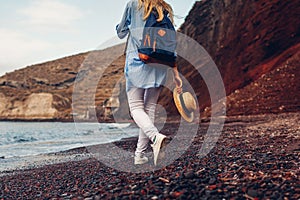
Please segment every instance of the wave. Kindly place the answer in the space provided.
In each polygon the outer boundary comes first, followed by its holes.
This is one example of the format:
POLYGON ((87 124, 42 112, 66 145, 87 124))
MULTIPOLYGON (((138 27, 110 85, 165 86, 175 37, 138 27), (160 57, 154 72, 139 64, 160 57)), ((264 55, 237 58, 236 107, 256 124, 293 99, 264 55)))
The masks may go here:
POLYGON ((13 139, 14 144, 15 143, 19 143, 32 142, 39 140, 38 139, 33 137, 29 137, 27 138, 23 136, 14 136, 13 139))

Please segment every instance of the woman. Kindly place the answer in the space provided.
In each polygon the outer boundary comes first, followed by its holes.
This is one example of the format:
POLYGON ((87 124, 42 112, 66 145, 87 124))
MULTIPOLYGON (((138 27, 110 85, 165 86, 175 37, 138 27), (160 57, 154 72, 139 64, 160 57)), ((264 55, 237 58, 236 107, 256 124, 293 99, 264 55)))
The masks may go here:
POLYGON ((126 88, 131 115, 136 123, 140 128, 137 146, 134 159, 134 164, 143 164, 148 162, 148 158, 144 155, 149 142, 152 142, 152 146, 154 155, 154 163, 156 166, 160 150, 163 147, 166 140, 166 136, 160 133, 154 125, 155 110, 161 87, 165 81, 167 73, 167 68, 149 66, 145 64, 139 59, 137 47, 140 45, 142 38, 142 33, 145 23, 151 12, 155 9, 158 14, 157 20, 160 21, 164 18, 164 12, 168 12, 169 17, 173 23, 173 11, 170 5, 163 0, 130 0, 127 4, 123 18, 116 28, 118 36, 121 39, 125 37, 130 33, 128 40, 127 47, 125 70, 126 84, 126 88))

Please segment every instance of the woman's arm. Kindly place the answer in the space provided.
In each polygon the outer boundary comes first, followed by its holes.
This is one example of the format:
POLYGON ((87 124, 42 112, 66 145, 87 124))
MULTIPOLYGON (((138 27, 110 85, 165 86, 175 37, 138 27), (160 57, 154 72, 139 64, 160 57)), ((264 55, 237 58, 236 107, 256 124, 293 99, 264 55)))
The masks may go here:
POLYGON ((129 2, 126 7, 121 21, 116 27, 117 34, 120 39, 122 39, 127 36, 127 35, 129 32, 129 26, 131 22, 131 11, 132 7, 130 3, 132 2, 129 2))

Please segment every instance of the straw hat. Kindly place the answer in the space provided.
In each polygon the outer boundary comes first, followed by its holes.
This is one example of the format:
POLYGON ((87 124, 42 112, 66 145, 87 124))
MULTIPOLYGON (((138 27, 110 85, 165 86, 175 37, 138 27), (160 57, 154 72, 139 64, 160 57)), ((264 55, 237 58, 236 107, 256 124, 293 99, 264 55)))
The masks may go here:
POLYGON ((173 92, 173 96, 175 104, 179 112, 184 119, 188 122, 192 122, 194 119, 194 111, 197 109, 196 102, 193 96, 189 92, 185 92, 180 94, 179 95, 175 88, 173 92))

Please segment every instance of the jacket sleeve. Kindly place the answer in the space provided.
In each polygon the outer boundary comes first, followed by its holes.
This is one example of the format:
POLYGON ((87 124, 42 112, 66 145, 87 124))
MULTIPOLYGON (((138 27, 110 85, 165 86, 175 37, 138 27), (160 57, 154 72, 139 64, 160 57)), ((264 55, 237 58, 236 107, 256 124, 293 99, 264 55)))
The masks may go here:
POLYGON ((131 23, 131 11, 132 7, 129 2, 126 7, 121 21, 116 27, 117 34, 120 39, 122 39, 127 36, 127 35, 129 32, 129 27, 131 23))

